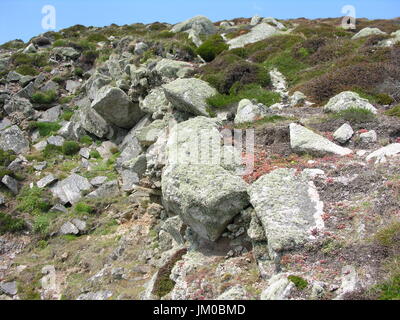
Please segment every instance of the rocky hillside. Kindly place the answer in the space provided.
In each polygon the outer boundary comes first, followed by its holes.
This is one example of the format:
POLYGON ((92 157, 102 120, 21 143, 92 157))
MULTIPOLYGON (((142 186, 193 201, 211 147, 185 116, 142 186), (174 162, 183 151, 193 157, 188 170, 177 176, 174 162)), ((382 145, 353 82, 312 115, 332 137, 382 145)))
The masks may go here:
POLYGON ((173 26, 165 23, 137 24, 99 28, 78 25, 56 32, 47 32, 24 43, 20 39, 0 45, 0 299, 265 299, 399 299, 400 292, 400 20, 358 20, 356 31, 340 28, 341 18, 312 20, 302 19, 280 21, 256 16, 214 23, 205 17, 199 16, 173 26), (254 134, 254 148, 239 149, 237 133, 254 134))

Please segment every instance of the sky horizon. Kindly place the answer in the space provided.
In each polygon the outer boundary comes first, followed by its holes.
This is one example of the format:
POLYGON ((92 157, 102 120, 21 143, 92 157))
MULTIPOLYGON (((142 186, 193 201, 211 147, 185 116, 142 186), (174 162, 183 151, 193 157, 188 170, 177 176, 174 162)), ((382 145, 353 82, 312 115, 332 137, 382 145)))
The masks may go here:
POLYGON ((256 14, 265 17, 274 17, 280 19, 287 19, 304 17, 308 19, 341 17, 347 15, 342 12, 342 8, 347 5, 352 5, 356 11, 356 18, 381 19, 392 19, 400 16, 400 0, 394 0, 306 0, 302 1, 296 0, 282 0, 278 1, 266 0, 205 0, 199 1, 177 0, 149 0, 145 1, 139 0, 116 0, 112 1, 96 0, 7 0, 2 0, 0 14, 0 44, 15 39, 21 39, 26 42, 33 37, 50 30, 57 31, 77 24, 100 27, 107 26, 113 23, 120 25, 139 23, 165 22, 173 24, 180 22, 197 15, 205 15, 213 21, 227 20, 242 17, 251 17, 256 14), (55 7, 55 29, 44 29, 42 22, 48 12, 42 13, 42 8, 47 5, 55 7))

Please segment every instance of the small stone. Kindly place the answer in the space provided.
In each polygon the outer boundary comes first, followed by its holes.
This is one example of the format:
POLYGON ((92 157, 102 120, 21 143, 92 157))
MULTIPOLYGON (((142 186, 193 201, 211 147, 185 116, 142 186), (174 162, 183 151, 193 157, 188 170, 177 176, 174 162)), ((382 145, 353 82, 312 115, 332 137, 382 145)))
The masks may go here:
POLYGON ((46 147, 48 145, 47 141, 44 140, 39 142, 34 145, 33 144, 34 149, 36 149, 38 151, 43 151, 46 147))
POLYGON ((64 206, 60 204, 57 204, 55 205, 48 211, 53 212, 67 213, 68 211, 64 206))
POLYGON ((65 139, 63 137, 59 136, 52 136, 47 139, 47 143, 51 145, 59 146, 59 147, 63 146, 65 139))
POLYGON ((79 152, 79 155, 84 158, 87 159, 91 158, 90 157, 90 149, 86 148, 81 148, 79 152))
POLYGON ((372 130, 370 130, 370 131, 360 134, 360 139, 362 143, 373 143, 377 141, 377 135, 376 131, 372 130))
POLYGON ((7 295, 13 296, 17 294, 18 290, 17 289, 17 285, 15 281, 11 282, 6 282, 0 283, 0 292, 2 292, 7 295))
POLYGON ((93 186, 98 187, 102 185, 107 179, 107 177, 103 176, 98 176, 90 180, 90 182, 93 186))
POLYGON ((60 235, 77 235, 79 234, 79 230, 74 224, 70 222, 67 222, 63 224, 60 229, 59 232, 60 235))
POLYGON ((339 142, 344 144, 345 143, 353 136, 354 132, 352 128, 349 124, 346 123, 344 124, 334 132, 333 136, 335 140, 339 142))
POLYGON ((57 177, 56 179, 52 174, 49 174, 37 182, 37 186, 40 188, 44 188, 56 181, 57 181, 57 177))
POLYGON ((36 171, 40 171, 44 170, 47 166, 47 162, 43 161, 45 162, 40 162, 33 166, 36 171))
POLYGON ((6 175, 2 178, 1 182, 11 191, 16 195, 17 193, 18 195, 19 188, 17 180, 16 180, 10 176, 6 175))

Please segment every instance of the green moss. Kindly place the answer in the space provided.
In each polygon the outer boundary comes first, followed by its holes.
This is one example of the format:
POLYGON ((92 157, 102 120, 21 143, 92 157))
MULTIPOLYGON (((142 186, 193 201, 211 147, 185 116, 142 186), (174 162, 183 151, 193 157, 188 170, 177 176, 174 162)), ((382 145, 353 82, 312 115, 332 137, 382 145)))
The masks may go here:
POLYGON ((64 39, 59 39, 53 42, 53 47, 64 47, 68 46, 68 41, 64 39))
POLYGON ((386 115, 390 116, 399 117, 400 119, 400 105, 399 105, 397 106, 396 106, 392 108, 385 112, 386 115))
POLYGON ((96 150, 92 150, 91 152, 90 150, 90 157, 96 159, 100 159, 101 157, 100 153, 96 150))
POLYGON ((79 77, 83 77, 82 76, 84 72, 84 71, 83 69, 79 67, 75 67, 74 70, 74 74, 79 77))
POLYGON ((68 96, 65 96, 60 98, 59 101, 60 104, 68 104, 75 96, 76 95, 72 95, 68 96))
POLYGON ((25 229, 26 227, 24 220, 19 218, 15 218, 8 214, 0 212, 0 235, 2 235, 9 232, 10 233, 14 233, 19 232, 25 229))
POLYGON ((21 191, 17 197, 18 205, 17 203, 16 209, 21 212, 26 212, 33 215, 38 215, 46 212, 52 207, 49 195, 45 191, 35 186, 29 189, 29 186, 24 186, 21 191))
POLYGON ((175 285, 175 282, 169 278, 169 274, 163 274, 160 278, 158 284, 156 294, 159 298, 163 297, 170 292, 171 292, 175 285))
POLYGON ((38 129, 40 136, 45 137, 52 135, 52 134, 57 132, 61 127, 61 125, 55 122, 31 122, 30 125, 30 127, 34 129, 38 129))
POLYGON ((80 143, 87 145, 91 145, 93 143, 93 139, 89 136, 87 135, 85 135, 81 137, 79 141, 80 141, 80 143))
POLYGON ((63 143, 62 150, 63 154, 66 155, 74 155, 78 153, 80 149, 80 147, 78 143, 74 141, 66 141, 63 143))
POLYGON ((353 107, 339 112, 334 114, 333 115, 334 118, 338 118, 343 119, 352 123, 362 123, 374 121, 376 117, 375 116, 372 112, 366 109, 353 107))
POLYGON ((44 104, 50 104, 56 101, 57 99, 57 93, 53 90, 49 90, 51 91, 43 92, 37 92, 32 95, 31 100, 33 103, 44 104))
POLYGON ((37 247, 41 249, 45 249, 48 245, 48 241, 44 240, 39 240, 37 244, 37 247))
POLYGON ((209 62, 215 59, 215 57, 225 50, 227 50, 229 47, 220 35, 215 35, 211 36, 198 47, 196 51, 206 62, 209 62))
POLYGON ((289 277, 288 275, 288 280, 295 284, 296 288, 300 290, 304 290, 308 285, 308 282, 304 279, 298 276, 290 275, 289 277))
POLYGON ((106 42, 108 41, 107 37, 100 33, 92 33, 94 34, 90 34, 87 38, 86 37, 87 41, 94 42, 106 42))
POLYGON ((19 66, 14 70, 18 73, 22 75, 26 75, 35 76, 39 74, 39 73, 33 66, 29 65, 21 65, 23 66, 19 66))

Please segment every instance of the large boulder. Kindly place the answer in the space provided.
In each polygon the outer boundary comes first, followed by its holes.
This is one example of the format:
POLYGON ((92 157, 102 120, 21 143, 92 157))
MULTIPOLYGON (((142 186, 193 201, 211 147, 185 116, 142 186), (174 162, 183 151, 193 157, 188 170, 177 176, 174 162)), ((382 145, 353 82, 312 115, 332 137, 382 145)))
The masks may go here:
POLYGON ((228 44, 230 49, 239 48, 244 47, 245 45, 257 42, 263 40, 280 33, 280 31, 272 26, 266 23, 261 23, 257 25, 248 33, 230 40, 226 43, 228 44))
POLYGON ((95 99, 92 103, 91 108, 92 108, 107 121, 118 127, 129 129, 131 128, 142 118, 143 114, 138 105, 133 103, 126 94, 125 92, 118 88, 107 86, 100 89, 97 94, 95 99))
POLYGON ((22 98, 17 96, 13 96, 4 106, 4 109, 6 113, 10 115, 11 114, 15 112, 18 112, 23 114, 25 118, 31 118, 34 114, 35 112, 32 105, 28 99, 22 98))
POLYGON ((146 113, 151 114, 155 119, 163 116, 170 108, 171 104, 166 97, 164 91, 162 87, 158 87, 151 90, 149 94, 142 100, 140 101, 139 105, 142 111, 146 113))
POLYGON ((352 108, 356 108, 365 109, 370 111, 375 114, 377 113, 377 109, 366 99, 362 98, 356 93, 349 91, 345 91, 331 98, 328 103, 324 107, 324 112, 340 112, 352 108))
POLYGON ((155 67, 155 70, 159 73, 164 77, 169 78, 183 78, 190 74, 194 72, 194 68, 193 65, 187 62, 183 61, 179 61, 168 59, 163 59, 159 61, 155 67))
POLYGON ((388 145, 377 150, 368 155, 366 159, 368 161, 375 159, 377 164, 378 163, 383 163, 387 161, 387 157, 390 157, 395 155, 400 154, 400 143, 394 143, 389 145, 388 145))
POLYGON ((23 153, 29 151, 29 141, 25 137, 23 133, 17 125, 12 126, 7 128, 1 131, 0 132, 0 149, 7 151, 11 150, 18 154, 23 153))
POLYGON ((297 174, 295 169, 277 169, 259 179, 248 188, 251 203, 255 209, 256 214, 260 221, 264 229, 268 242, 269 255, 273 258, 283 252, 300 246, 308 240, 313 238, 312 234, 312 230, 317 229, 321 229, 325 226, 322 219, 323 209, 323 203, 319 200, 319 195, 315 186, 309 179, 308 174, 297 174))
POLYGON ((246 99, 244 99, 240 101, 238 106, 236 115, 234 120, 235 124, 239 124, 248 122, 252 122, 260 119, 266 116, 268 113, 267 107, 261 104, 253 104, 250 100, 246 99))
POLYGON ((213 23, 213 22, 208 19, 207 17, 199 15, 178 24, 174 25, 170 32, 172 32, 176 33, 177 32, 189 32, 192 28, 192 30, 195 29, 198 33, 199 34, 203 34, 208 35, 216 33, 216 28, 213 23))
POLYGON ((68 204, 66 203, 75 204, 81 199, 83 191, 89 191, 92 187, 88 180, 80 175, 75 174, 71 174, 70 176, 65 179, 58 182, 52 187, 50 189, 53 195, 61 200, 62 204, 68 204))
POLYGON ((367 37, 373 35, 386 35, 386 33, 377 28, 373 28, 367 27, 361 30, 351 38, 354 39, 358 39, 363 37, 367 37))
POLYGON ((248 205, 248 196, 246 190, 246 184, 241 178, 230 173, 219 166, 211 165, 183 165, 168 166, 164 171, 162 177, 162 190, 164 207, 171 212, 179 214, 183 221, 188 225, 200 236, 211 241, 216 241, 229 223, 240 211, 248 205))
POLYGON ((329 140, 298 124, 292 123, 290 126, 290 146, 294 152, 303 152, 313 154, 318 156, 322 156, 327 154, 334 155, 344 156, 352 153, 351 149, 340 147, 342 146, 337 145, 329 140))
POLYGON ((187 79, 178 79, 170 83, 163 86, 165 94, 167 98, 172 104, 176 109, 196 115, 208 116, 206 99, 216 94, 218 92, 206 82, 202 80, 193 78, 187 79))

